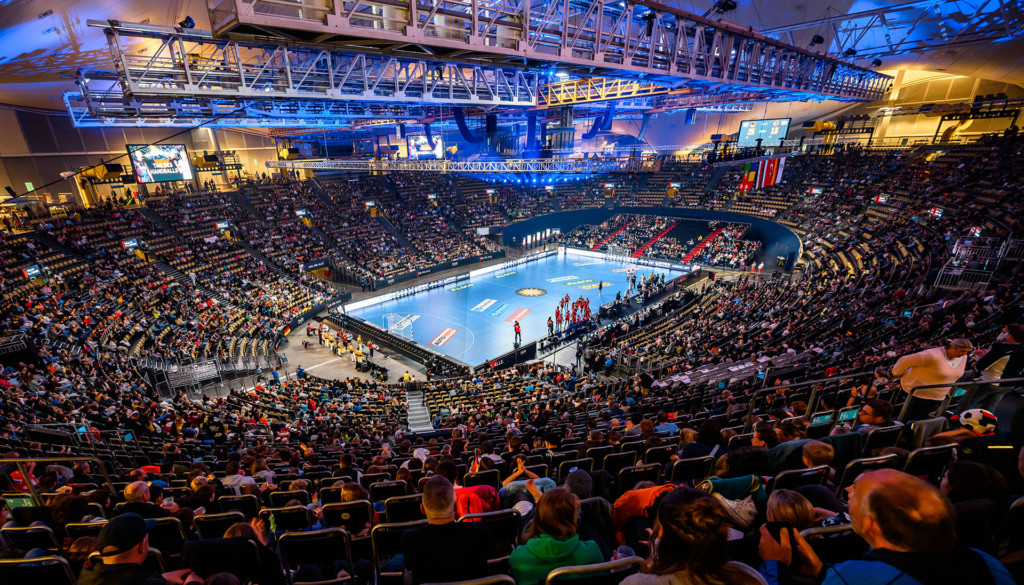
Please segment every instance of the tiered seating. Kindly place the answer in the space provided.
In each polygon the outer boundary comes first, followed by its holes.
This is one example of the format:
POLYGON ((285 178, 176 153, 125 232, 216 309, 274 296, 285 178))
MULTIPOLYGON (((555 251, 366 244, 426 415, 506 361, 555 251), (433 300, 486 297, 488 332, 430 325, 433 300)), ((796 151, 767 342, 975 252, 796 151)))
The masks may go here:
POLYGON ((649 175, 643 189, 638 191, 638 200, 644 205, 661 205, 665 198, 671 183, 680 183, 677 192, 672 204, 676 206, 683 206, 696 207, 701 206, 704 199, 704 190, 716 169, 703 163, 689 162, 666 162, 662 167, 661 171, 649 175))
POLYGON ((351 181, 335 181, 324 183, 324 189, 334 205, 317 215, 325 220, 325 231, 334 239, 341 250, 370 274, 379 277, 385 277, 430 265, 428 259, 422 257, 414 250, 403 246, 395 237, 369 216, 365 206, 366 201, 378 201, 385 196, 386 188, 383 184, 366 177, 351 181))
POLYGON ((446 203, 453 209, 454 217, 462 227, 467 236, 474 236, 476 227, 503 226, 508 223, 507 219, 500 209, 497 203, 491 203, 488 190, 498 191, 498 185, 459 175, 455 179, 459 196, 450 198, 446 203))
POLYGON ((451 200, 457 196, 452 180, 446 176, 435 174, 422 174, 402 173, 393 178, 397 195, 386 195, 382 200, 384 213, 395 227, 413 243, 420 255, 434 264, 469 257, 496 250, 496 246, 486 239, 473 235, 468 237, 452 224, 452 220, 443 212, 428 201, 427 195, 433 193, 451 200))
MULTIPOLYGON (((150 481, 148 510, 167 517, 150 536, 153 563, 166 569, 201 568, 196 559, 207 551, 210 572, 225 570, 286 582, 354 574, 356 581, 382 583, 400 570, 401 539, 381 538, 421 519, 418 493, 429 474, 451 476, 475 505, 498 514, 463 518, 488 523, 495 539, 493 571, 505 572, 503 556, 525 539, 514 522, 495 521, 547 503, 537 495, 556 484, 582 492, 567 521, 607 559, 623 544, 642 554, 653 544, 642 524, 659 491, 697 499, 677 485, 720 491, 743 485, 738 496, 792 498, 811 511, 802 530, 817 556, 835 563, 861 558, 865 549, 843 515, 867 512, 843 505, 847 487, 867 469, 898 468, 943 488, 952 502, 968 503, 988 528, 977 532, 949 518, 948 540, 998 553, 1020 573, 1021 506, 1005 496, 1022 490, 1013 434, 942 433, 947 417, 861 432, 848 428, 843 417, 862 405, 865 393, 898 406, 901 395, 883 375, 897 358, 951 335, 965 335, 986 348, 1018 313, 1024 294, 1015 280, 993 283, 993 291, 948 293, 927 286, 930 268, 946 258, 946 237, 960 236, 990 208, 1012 210, 1021 179, 1020 140, 1009 140, 958 150, 945 162, 847 152, 821 160, 826 191, 786 212, 817 262, 812 278, 778 282, 751 275, 672 296, 604 327, 579 346, 577 369, 530 364, 471 377, 426 383, 423 401, 443 434, 406 439, 407 386, 305 377, 218 397, 156 397, 128 359, 134 348, 186 358, 194 343, 212 343, 214 354, 226 349, 213 335, 188 336, 200 325, 221 330, 235 318, 201 289, 215 286, 239 302, 251 300, 228 257, 232 251, 201 239, 200 223, 229 204, 197 205, 197 217, 184 196, 159 207, 165 216, 189 220, 162 253, 207 281, 211 258, 223 263, 222 280, 188 290, 149 263, 97 245, 68 292, 45 286, 20 291, 1 308, 5 330, 21 330, 39 347, 42 363, 6 368, 0 375, 1 450, 7 458, 86 456, 100 461, 113 475, 108 485, 97 467, 74 474, 37 467, 35 477, 19 478, 8 460, 0 470, 0 480, 12 501, 33 481, 43 505, 12 509, 13 522, 38 519, 43 525, 0 528, 11 556, 26 554, 25 535, 32 530, 53 554, 69 556, 78 534, 103 530, 84 516, 113 517, 132 481, 150 481), (944 202, 953 217, 946 222, 879 215, 869 197, 882 191, 894 195, 887 207, 903 216, 944 202), (328 567, 310 578, 290 542, 335 538, 310 561, 328 567), (31 442, 26 439, 39 423, 70 430, 71 446, 31 442), (847 534, 822 545, 814 505, 834 516, 827 532, 847 534), (264 554, 221 554, 230 544, 215 538, 238 531, 242 548, 264 554), (972 208, 979 172, 1000 175, 982 186, 991 200, 972 208), (959 493, 958 472, 970 477, 971 493, 959 493), (200 242, 200 253, 183 257, 178 247, 200 242), (919 201, 908 190, 928 176, 919 201), (871 185, 860 184, 862 173, 875 176, 871 185), (652 376, 612 377, 637 371, 652 376), (227 475, 238 465, 247 476, 227 475), (239 511, 227 518, 214 511, 239 511)), ((701 510, 662 508, 658 521, 664 526, 698 514, 711 523, 721 557, 757 567, 762 518, 726 514, 717 498, 697 500, 701 510), (726 545, 726 527, 736 538, 726 545)), ((117 211, 98 210, 78 224, 8 241, 14 265, 30 260, 42 238, 85 238, 126 228, 152 234, 158 226, 117 211)), ((58 582, 40 575, 51 561, 24 560, 19 582, 58 582)), ((939 492, 919 482, 910 499, 939 492)), ((736 239, 744 226, 717 226, 736 239)), ((622 574, 599 574, 601 582, 614 585, 622 574)), ((0 564, 0 580, 8 580, 11 563, 0 564)), ((272 311, 250 310, 256 320, 272 311)))

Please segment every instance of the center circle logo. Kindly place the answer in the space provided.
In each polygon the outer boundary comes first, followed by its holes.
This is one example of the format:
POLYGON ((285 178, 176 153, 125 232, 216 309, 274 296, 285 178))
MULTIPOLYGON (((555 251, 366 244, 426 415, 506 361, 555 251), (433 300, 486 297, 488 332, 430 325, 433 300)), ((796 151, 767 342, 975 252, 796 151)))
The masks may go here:
POLYGON ((522 288, 515 291, 518 295, 530 297, 537 297, 542 296, 547 294, 547 291, 543 289, 534 287, 528 287, 526 288, 522 288))

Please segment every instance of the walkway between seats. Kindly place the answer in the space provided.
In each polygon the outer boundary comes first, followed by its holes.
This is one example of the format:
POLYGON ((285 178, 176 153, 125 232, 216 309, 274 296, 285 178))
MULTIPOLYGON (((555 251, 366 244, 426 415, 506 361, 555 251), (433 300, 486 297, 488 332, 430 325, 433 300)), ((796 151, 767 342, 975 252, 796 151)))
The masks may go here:
POLYGON ((694 247, 682 260, 682 264, 688 264, 698 255, 701 250, 709 244, 723 232, 725 228, 720 228, 708 235, 708 236, 694 247))
POLYGON ((602 240, 602 241, 592 247, 591 251, 595 252, 600 251, 600 248, 609 241, 627 228, 633 222, 628 222, 602 240))
POLYGON ((647 249, 653 245, 659 240, 676 227, 677 224, 673 223, 668 227, 635 251, 631 256, 634 258, 640 258, 647 249))

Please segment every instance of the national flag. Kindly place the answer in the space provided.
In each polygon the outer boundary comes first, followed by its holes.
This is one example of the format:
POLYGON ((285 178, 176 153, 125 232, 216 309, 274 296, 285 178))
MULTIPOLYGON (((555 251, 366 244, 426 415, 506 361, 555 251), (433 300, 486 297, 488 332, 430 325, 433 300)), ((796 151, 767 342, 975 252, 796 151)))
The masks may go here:
POLYGON ((755 183, 755 188, 761 189, 781 182, 786 157, 772 158, 758 162, 757 177, 755 183))
POLYGON ((745 163, 742 175, 742 179, 740 187, 739 186, 740 191, 748 191, 752 189, 756 176, 756 169, 754 169, 751 163, 745 163))

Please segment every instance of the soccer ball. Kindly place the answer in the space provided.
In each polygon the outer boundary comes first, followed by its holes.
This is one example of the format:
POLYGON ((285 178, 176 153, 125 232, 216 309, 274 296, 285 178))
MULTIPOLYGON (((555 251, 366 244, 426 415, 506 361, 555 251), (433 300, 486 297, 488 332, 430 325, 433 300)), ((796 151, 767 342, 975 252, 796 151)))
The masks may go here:
POLYGON ((962 426, 980 435, 994 433, 998 427, 998 421, 994 414, 984 409, 971 409, 965 411, 959 415, 959 420, 962 426))

